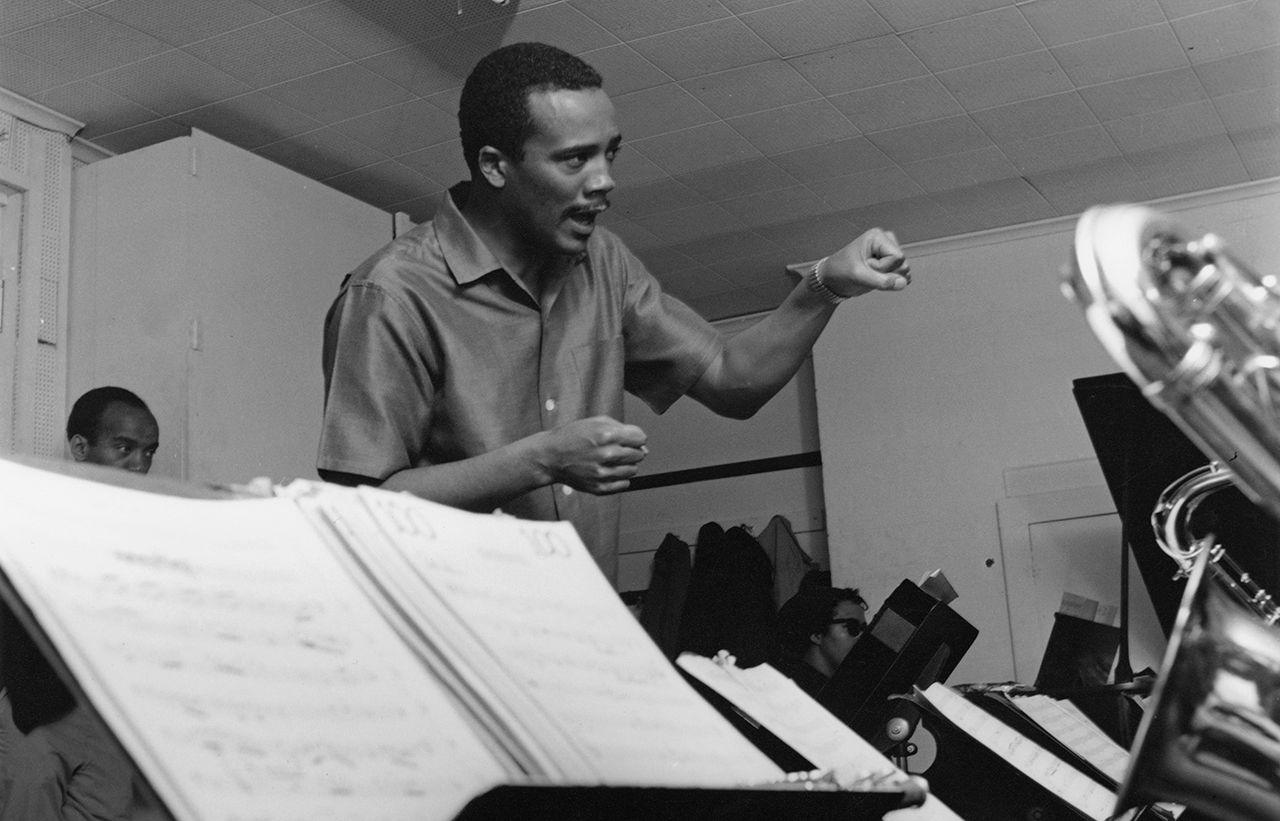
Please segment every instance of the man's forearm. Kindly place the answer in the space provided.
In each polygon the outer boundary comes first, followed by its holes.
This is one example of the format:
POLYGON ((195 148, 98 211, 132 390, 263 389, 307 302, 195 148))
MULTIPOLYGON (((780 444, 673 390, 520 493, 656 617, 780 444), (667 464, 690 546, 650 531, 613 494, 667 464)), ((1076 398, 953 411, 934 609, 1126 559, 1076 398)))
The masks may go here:
POLYGON ((519 496, 549 483, 549 479, 536 463, 525 456, 527 442, 521 441, 488 453, 449 463, 404 469, 388 477, 381 485, 384 489, 406 491, 426 499, 465 510, 488 512, 500 507, 519 496))

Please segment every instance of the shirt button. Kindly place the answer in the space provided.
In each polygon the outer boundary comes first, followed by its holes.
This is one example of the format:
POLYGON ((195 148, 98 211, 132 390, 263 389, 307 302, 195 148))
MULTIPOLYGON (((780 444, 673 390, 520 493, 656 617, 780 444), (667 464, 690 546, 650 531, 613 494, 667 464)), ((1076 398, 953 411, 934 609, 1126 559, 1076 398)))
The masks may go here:
POLYGON ((556 401, 550 398, 545 401, 544 406, 547 411, 554 411, 556 407, 556 401))
POLYGON ((561 491, 564 496, 568 496, 572 495, 574 491, 573 488, 567 485, 561 485, 561 491))

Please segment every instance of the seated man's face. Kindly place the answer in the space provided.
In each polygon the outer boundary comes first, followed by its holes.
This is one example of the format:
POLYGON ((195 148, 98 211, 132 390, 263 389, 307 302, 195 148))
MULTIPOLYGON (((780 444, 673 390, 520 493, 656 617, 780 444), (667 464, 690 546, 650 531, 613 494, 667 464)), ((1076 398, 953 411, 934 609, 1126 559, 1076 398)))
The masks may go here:
POLYGON ((817 641, 817 649, 833 670, 840 665, 857 641, 866 625, 866 614, 862 606, 855 602, 846 600, 838 602, 828 625, 817 641))
POLYGON ((158 447, 158 425, 154 417, 147 411, 118 402, 111 402, 101 416, 96 438, 92 442, 80 435, 71 436, 70 445, 73 458, 77 461, 99 464, 145 474, 150 470, 153 457, 158 447))

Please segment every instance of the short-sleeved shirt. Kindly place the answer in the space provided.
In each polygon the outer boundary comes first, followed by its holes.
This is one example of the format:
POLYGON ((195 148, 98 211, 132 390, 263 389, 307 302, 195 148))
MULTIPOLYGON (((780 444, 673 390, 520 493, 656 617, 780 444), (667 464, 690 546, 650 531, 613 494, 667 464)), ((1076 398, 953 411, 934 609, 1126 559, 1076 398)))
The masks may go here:
MULTIPOLYGON (((690 308, 663 292, 657 281, 615 235, 598 225, 580 258, 560 260, 537 299, 503 268, 462 216, 457 203, 465 201, 465 183, 445 195, 434 217, 388 244, 348 276, 326 318, 323 361, 327 394, 317 463, 322 476, 336 471, 382 480, 401 469, 447 463, 486 453, 532 434, 597 414, 623 419, 623 390, 630 391, 660 413, 689 390, 723 348, 718 332, 690 308)), ((525 494, 502 506, 503 511, 522 518, 571 521, 609 579, 616 579, 619 497, 591 495, 555 484, 525 494)))

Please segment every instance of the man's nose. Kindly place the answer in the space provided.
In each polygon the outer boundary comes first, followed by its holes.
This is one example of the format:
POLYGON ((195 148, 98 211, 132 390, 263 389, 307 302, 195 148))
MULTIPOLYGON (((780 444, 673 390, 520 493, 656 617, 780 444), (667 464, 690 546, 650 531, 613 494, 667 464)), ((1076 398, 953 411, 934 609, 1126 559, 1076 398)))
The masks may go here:
POLYGON ((615 182, 611 173, 610 163, 601 157, 597 162, 592 174, 588 181, 588 192, 592 194, 607 194, 615 188, 615 182))

